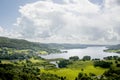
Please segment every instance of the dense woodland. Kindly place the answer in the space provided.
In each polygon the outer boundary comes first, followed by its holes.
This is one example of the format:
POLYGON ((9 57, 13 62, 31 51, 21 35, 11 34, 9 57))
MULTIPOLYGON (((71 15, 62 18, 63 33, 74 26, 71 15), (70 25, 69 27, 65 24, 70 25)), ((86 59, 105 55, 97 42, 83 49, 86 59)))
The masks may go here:
MULTIPOLYGON (((90 55, 83 56, 83 58, 81 59, 77 56, 72 56, 68 58, 70 59, 60 59, 50 60, 44 59, 39 56, 39 54, 45 54, 46 52, 50 54, 51 53, 55 53, 60 52, 59 48, 63 48, 62 47, 62 45, 52 44, 44 44, 31 42, 24 40, 13 39, 2 37, 0 37, 0 80, 120 80, 120 57, 118 56, 108 56, 103 58, 102 60, 100 59, 94 58, 96 59, 92 59, 90 55), (56 63, 58 66, 57 68, 55 64, 51 64, 50 61, 56 61, 56 63)), ((118 50, 120 49, 119 45, 115 46, 110 46, 109 50, 118 50)), ((64 48, 65 46, 65 45, 63 46, 64 48)))

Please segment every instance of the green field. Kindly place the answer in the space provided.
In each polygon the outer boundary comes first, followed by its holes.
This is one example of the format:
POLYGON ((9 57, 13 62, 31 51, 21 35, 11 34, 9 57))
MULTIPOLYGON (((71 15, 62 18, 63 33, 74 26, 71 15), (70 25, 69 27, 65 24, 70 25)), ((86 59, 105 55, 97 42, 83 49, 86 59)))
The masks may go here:
MULTIPOLYGON (((106 71, 110 68, 108 68, 94 67, 94 61, 91 60, 87 61, 78 60, 76 61, 72 61, 72 63, 67 65, 67 67, 63 68, 55 68, 55 65, 51 64, 50 64, 48 60, 40 59, 31 58, 28 60, 1 60, 1 63, 4 64, 13 64, 15 66, 22 66, 27 64, 27 66, 36 67, 38 67, 40 69, 40 73, 44 74, 42 73, 48 74, 52 74, 56 75, 60 77, 66 77, 66 80, 75 80, 76 77, 78 77, 78 75, 80 72, 85 73, 89 76, 90 73, 92 73, 96 75, 96 76, 100 76, 101 75, 106 71)), ((106 60, 104 61, 111 62, 112 62, 112 66, 110 66, 114 68, 117 69, 116 67, 116 65, 115 61, 117 60, 106 60)), ((120 63, 119 61, 118 63, 120 63)))
POLYGON ((89 73, 93 73, 97 75, 101 75, 102 74, 107 70, 109 69, 99 68, 101 67, 95 67, 93 66, 93 62, 91 61, 75 61, 74 63, 67 66, 67 68, 54 69, 48 70, 42 69, 41 71, 44 73, 48 73, 55 74, 60 76, 64 76, 62 77, 66 76, 67 80, 75 80, 75 79, 78 75, 78 73, 83 72, 83 73, 87 73, 89 76, 89 73))

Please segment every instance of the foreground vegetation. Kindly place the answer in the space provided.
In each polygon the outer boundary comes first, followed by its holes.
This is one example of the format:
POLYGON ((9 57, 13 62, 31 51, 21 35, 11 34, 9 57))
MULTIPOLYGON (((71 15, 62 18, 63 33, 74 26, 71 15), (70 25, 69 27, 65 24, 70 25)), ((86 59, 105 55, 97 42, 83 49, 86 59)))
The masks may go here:
POLYGON ((86 56, 85 56, 81 59, 76 58, 77 56, 70 57, 68 60, 64 59, 58 59, 60 60, 59 62, 57 61, 59 68, 57 68, 54 64, 50 64, 49 59, 49 61, 44 59, 43 58, 34 56, 28 59, 6 60, 4 59, 0 60, 0 79, 3 80, 22 80, 119 80, 120 76, 118 75, 120 75, 119 70, 120 72, 120 57, 116 56, 109 56, 104 58, 104 60, 94 59, 91 60, 90 56, 86 56), (89 59, 87 58, 89 57, 89 59))
MULTIPOLYGON (((89 56, 85 56, 81 59, 80 60, 78 56, 72 56, 68 59, 56 59, 48 60, 41 58, 39 54, 49 54, 52 52, 59 52, 59 50, 58 49, 54 49, 52 45, 52 48, 48 47, 48 45, 44 44, 39 44, 30 42, 23 40, 12 39, 6 38, 1 38, 0 41, 0 80, 119 80, 120 78, 120 57, 118 56, 108 56, 103 58, 103 60, 97 59, 91 59, 91 57, 89 56), (51 61, 57 62, 55 64, 51 64, 51 61), (58 66, 54 65, 57 64, 58 66)), ((114 49, 118 50, 117 48, 114 49)))
MULTIPOLYGON (((115 59, 116 58, 108 59, 107 58, 103 60, 98 60, 99 59, 89 60, 86 58, 86 60, 84 59, 84 56, 83 59, 78 59, 78 60, 71 60, 71 58, 69 60, 64 60, 64 61, 63 60, 58 63, 61 63, 60 65, 66 65, 66 66, 62 66, 62 68, 58 68, 58 69, 48 69, 48 70, 43 69, 41 71, 45 73, 51 73, 52 74, 63 76, 66 77, 66 80, 82 80, 79 75, 81 74, 82 75, 81 77, 84 77, 85 79, 83 79, 83 80, 104 80, 105 79, 105 80, 110 80, 110 79, 108 79, 110 77, 106 76, 107 74, 109 74, 109 71, 112 69, 114 70, 117 69, 120 70, 120 67, 118 66, 120 64, 119 57, 115 59), (101 78, 104 78, 104 79, 101 79, 101 78), (78 76, 80 77, 78 78, 78 76), (66 61, 64 62, 64 61, 66 61), (62 63, 64 63, 62 64, 62 63), (103 77, 103 76, 105 76, 103 77), (62 63, 61 63, 62 62, 62 63), (66 63, 65 62, 66 62, 66 63), (80 78, 80 79, 79 78, 80 78)), ((116 74, 118 76, 119 75, 119 73, 118 74, 116 74)), ((114 75, 112 80, 114 79, 114 75)), ((108 56, 109 57, 109 56, 108 56)), ((61 66, 60 66, 61 67, 61 66)), ((119 76, 120 77, 120 76, 119 76)), ((117 77, 118 78, 118 77, 117 77)))
POLYGON ((13 62, 7 63, 3 61, 1 61, 0 66, 0 80, 61 80, 61 77, 60 77, 56 75, 51 74, 49 73, 50 74, 41 73, 41 70, 40 69, 44 66, 42 65, 46 65, 44 67, 48 66, 48 65, 50 66, 51 64, 45 62, 40 60, 39 65, 38 63, 33 61, 34 62, 32 62, 28 60, 29 61, 24 61, 20 62, 22 61, 18 62, 18 61, 14 63, 13 62))

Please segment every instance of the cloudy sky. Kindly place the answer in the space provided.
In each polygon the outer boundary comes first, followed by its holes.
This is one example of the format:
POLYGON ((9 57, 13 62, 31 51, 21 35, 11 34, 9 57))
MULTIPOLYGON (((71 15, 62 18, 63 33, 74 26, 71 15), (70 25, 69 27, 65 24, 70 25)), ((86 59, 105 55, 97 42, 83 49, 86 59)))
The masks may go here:
POLYGON ((37 42, 48 43, 68 43, 97 44, 116 44, 120 43, 120 0, 0 0, 0 36, 5 36, 13 38, 19 38, 37 42))

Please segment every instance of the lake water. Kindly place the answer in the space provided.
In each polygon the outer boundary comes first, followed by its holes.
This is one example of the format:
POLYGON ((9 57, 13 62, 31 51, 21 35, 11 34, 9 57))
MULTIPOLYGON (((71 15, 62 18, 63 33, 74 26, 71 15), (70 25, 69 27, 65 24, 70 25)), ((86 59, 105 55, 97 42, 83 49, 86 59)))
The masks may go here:
POLYGON ((82 56, 87 56, 85 55, 90 56, 91 56, 92 60, 94 58, 98 58, 103 59, 103 57, 110 56, 119 56, 120 58, 120 54, 114 53, 104 52, 103 50, 107 49, 104 47, 87 47, 89 48, 80 49, 76 49, 62 50, 65 51, 69 51, 67 53, 63 53, 57 54, 58 53, 54 54, 44 55, 39 55, 42 57, 46 59, 51 59, 62 58, 69 59, 69 57, 73 56, 77 56, 81 59, 84 57, 82 56))

